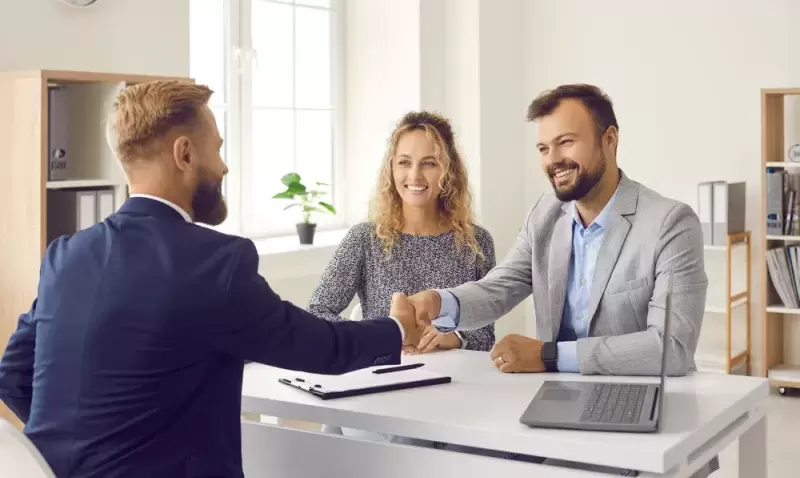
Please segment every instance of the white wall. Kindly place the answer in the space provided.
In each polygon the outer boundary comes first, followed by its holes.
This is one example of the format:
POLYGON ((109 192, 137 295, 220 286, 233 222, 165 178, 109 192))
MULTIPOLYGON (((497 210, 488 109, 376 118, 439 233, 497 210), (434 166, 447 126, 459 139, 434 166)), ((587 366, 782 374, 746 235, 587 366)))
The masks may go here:
MULTIPOLYGON (((800 86, 800 45, 794 32, 800 13, 800 2, 793 0, 752 1, 748 0, 605 0, 562 0, 525 2, 525 92, 529 100, 541 91, 563 83, 588 82, 602 87, 613 99, 620 126, 619 164, 629 176, 668 196, 696 205, 696 183, 713 179, 748 182, 747 224, 756 239, 763 228, 760 218, 760 89, 766 87, 800 86)), ((529 158, 526 193, 529 200, 550 187, 539 168, 535 145, 535 125, 526 127, 525 156, 529 158)), ((758 363, 761 346, 761 269, 754 263, 752 279, 753 303, 753 345, 758 363)), ((724 268, 711 266, 720 262, 709 259, 707 266, 710 281, 724 281, 724 268)), ((800 139, 800 130, 788 127, 786 142, 800 139)), ((721 315, 707 315, 706 324, 725 319, 721 315)), ((760 241, 755 241, 753 258, 757 258, 760 241)), ((789 115, 797 119, 799 110, 795 107, 789 115)))
POLYGON ((346 216, 350 224, 366 219, 369 199, 374 191, 378 170, 386 150, 387 140, 399 119, 407 112, 420 107, 420 0, 347 0, 345 12, 346 61, 345 76, 345 151, 348 194, 346 216))
MULTIPOLYGON (((524 116, 523 75, 522 53, 524 43, 523 0, 504 0, 500 9, 493 0, 421 0, 422 76, 422 108, 440 111, 451 120, 459 148, 467 167, 478 222, 492 233, 498 258, 500 262, 514 242, 526 209, 524 178, 518 173, 524 169, 522 120, 524 116)), ((528 330, 532 313, 529 300, 496 323, 496 337, 510 333, 524 333, 528 330)))
POLYGON ((86 71, 184 76, 189 74, 188 0, 105 0, 87 8, 70 7, 58 0, 3 0, 0 14, 0 70, 39 69, 62 69, 86 71))

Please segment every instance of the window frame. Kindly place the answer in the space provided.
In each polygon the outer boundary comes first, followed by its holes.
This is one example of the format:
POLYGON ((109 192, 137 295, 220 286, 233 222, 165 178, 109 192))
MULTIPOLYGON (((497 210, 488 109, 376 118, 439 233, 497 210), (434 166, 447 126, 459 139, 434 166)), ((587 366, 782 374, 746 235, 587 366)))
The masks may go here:
MULTIPOLYGON (((253 2, 261 1, 292 5, 292 9, 305 8, 331 10, 331 97, 332 147, 331 184, 328 199, 338 209, 335 216, 319 214, 315 217, 318 231, 344 229, 347 225, 345 188, 342 186, 346 173, 345 148, 345 114, 343 110, 345 103, 345 75, 344 0, 330 0, 330 8, 298 4, 293 0, 217 0, 224 4, 224 14, 221 20, 224 24, 225 104, 215 102, 213 96, 209 106, 214 109, 225 111, 225 158, 229 171, 225 179, 224 190, 228 208, 228 217, 224 223, 213 228, 222 232, 258 239, 296 235, 295 226, 258 229, 248 222, 252 219, 247 213, 257 207, 245 179, 249 178, 254 164, 252 138, 253 115, 252 84, 258 53, 253 49, 252 28, 253 2)), ((273 188, 277 194, 280 190, 281 185, 276 181, 273 188)), ((293 103, 292 111, 303 110, 293 103)), ((296 209, 284 214, 298 214, 296 209)), ((295 58, 294 44, 291 58, 295 58)))

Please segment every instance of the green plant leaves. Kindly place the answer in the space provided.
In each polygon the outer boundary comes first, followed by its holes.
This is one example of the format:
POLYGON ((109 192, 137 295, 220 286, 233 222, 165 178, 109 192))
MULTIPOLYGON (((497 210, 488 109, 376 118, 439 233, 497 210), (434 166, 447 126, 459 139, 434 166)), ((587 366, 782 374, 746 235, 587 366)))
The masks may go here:
MULTIPOLYGON (((293 184, 300 184, 301 178, 299 174, 295 173, 288 173, 281 178, 281 183, 290 188, 293 184)), ((302 187, 305 189, 305 186, 302 187)))
POLYGON ((326 209, 330 213, 335 215, 336 214, 336 210, 333 205, 330 204, 325 202, 320 201, 319 204, 321 206, 326 209))
POLYGON ((288 191, 284 191, 273 196, 274 199, 294 199, 294 195, 295 196, 292 192, 288 191))
MULTIPOLYGON (((303 212, 305 222, 309 222, 312 213, 325 213, 336 214, 336 209, 332 204, 318 200, 318 198, 327 195, 327 191, 319 189, 309 189, 301 182, 301 178, 299 174, 293 172, 285 175, 281 178, 281 183, 286 186, 286 190, 273 196, 274 199, 288 199, 298 201, 284 207, 284 211, 295 207, 301 207, 303 212)), ((315 186, 329 186, 329 184, 322 182, 315 182, 315 186)))

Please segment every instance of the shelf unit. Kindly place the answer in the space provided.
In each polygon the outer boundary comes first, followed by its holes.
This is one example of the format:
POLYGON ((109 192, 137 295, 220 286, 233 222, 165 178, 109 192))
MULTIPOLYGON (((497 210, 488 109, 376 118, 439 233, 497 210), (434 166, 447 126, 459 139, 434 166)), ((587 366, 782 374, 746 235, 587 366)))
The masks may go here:
MULTIPOLYGON (((751 374, 751 309, 750 305, 751 275, 751 234, 749 230, 744 232, 729 234, 725 245, 707 245, 703 248, 708 251, 724 251, 726 255, 724 305, 706 305, 705 310, 706 314, 725 314, 725 324, 724 343, 717 340, 716 330, 712 330, 713 339, 710 344, 703 339, 699 345, 696 360, 698 367, 701 371, 722 372, 729 374, 743 366, 747 375, 751 374), (740 291, 733 293, 733 252, 736 247, 742 247, 745 251, 745 261, 744 288, 740 291), (744 309, 744 329, 745 339, 743 345, 735 345, 732 337, 734 332, 734 310, 744 309)), ((704 322, 704 330, 715 323, 704 322)))
POLYGON ((770 235, 765 234, 767 219, 766 176, 767 168, 778 168, 791 169, 800 168, 800 163, 778 161, 787 156, 787 145, 785 139, 785 102, 792 97, 800 97, 800 88, 761 89, 761 152, 762 160, 761 183, 761 220, 762 226, 761 249, 759 257, 762 274, 763 300, 763 359, 762 375, 769 378, 769 382, 783 393, 789 388, 800 388, 800 362, 791 355, 796 355, 796 351, 789 350, 798 347, 797 343, 792 344, 789 336, 784 338, 784 329, 800 316, 800 309, 784 307, 770 279, 766 258, 767 250, 800 241, 800 236, 770 235))
MULTIPOLYGON (((58 193, 64 190, 106 189, 114 192, 114 209, 120 207, 128 195, 126 178, 107 142, 104 122, 118 91, 128 85, 162 79, 191 80, 183 78, 72 71, 33 70, 26 71, 0 72, 0 167, 4 174, 4 187, 0 189, 0 202, 8 206, 0 225, 0 351, 4 350, 8 338, 16 327, 18 316, 29 309, 36 295, 41 261, 47 245, 48 219, 48 198, 51 192, 58 193), (68 180, 48 182, 48 137, 50 88, 62 86, 68 91, 65 125, 69 150, 67 168, 68 180)), ((11 413, 0 403, 0 415, 19 425, 11 413)))

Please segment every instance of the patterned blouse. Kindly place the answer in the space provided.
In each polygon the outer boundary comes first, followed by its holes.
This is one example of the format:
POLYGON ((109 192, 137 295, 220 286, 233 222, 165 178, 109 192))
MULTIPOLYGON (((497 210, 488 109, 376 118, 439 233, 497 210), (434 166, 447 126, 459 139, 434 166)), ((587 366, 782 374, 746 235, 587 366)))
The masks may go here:
MULTIPOLYGON (((433 236, 418 236, 401 233, 389 256, 384 252, 382 242, 374 233, 374 225, 367 221, 352 227, 340 244, 311 297, 308 310, 319 317, 333 321, 344 320, 339 314, 346 309, 356 294, 360 302, 364 320, 388 315, 392 293, 399 292, 411 295, 424 290, 449 288, 480 279, 494 267, 496 261, 493 240, 488 230, 475 226, 475 238, 485 257, 481 260, 465 246, 459 248, 456 244, 453 231, 433 236)), ((464 349, 489 351, 495 342, 494 325, 490 324, 480 329, 460 332, 464 349)))

